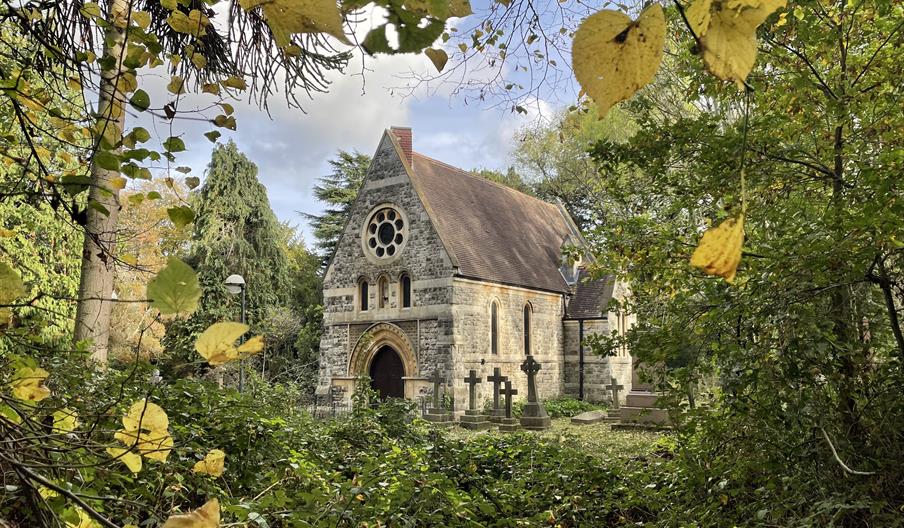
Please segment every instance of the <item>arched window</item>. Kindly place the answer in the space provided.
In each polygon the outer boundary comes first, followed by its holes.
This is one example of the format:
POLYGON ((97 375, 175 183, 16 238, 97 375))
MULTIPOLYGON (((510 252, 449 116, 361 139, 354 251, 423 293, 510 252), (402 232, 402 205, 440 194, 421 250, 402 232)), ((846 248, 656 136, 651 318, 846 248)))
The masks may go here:
POLYGON ((388 306, 389 296, 388 278, 384 276, 378 280, 378 308, 384 308, 388 306))
POLYGON ((361 279, 359 286, 359 293, 360 311, 368 311, 369 291, 369 285, 366 279, 361 279))
POLYGON ((532 309, 530 303, 524 305, 523 313, 524 335, 524 351, 525 355, 531 355, 531 323, 532 309))
POLYGON ((498 354, 499 335, 498 334, 498 303, 494 300, 491 305, 491 317, 490 326, 491 334, 490 338, 491 344, 491 353, 494 355, 498 354))
POLYGON ((409 308, 412 306, 411 287, 411 279, 409 273, 403 273, 400 277, 400 293, 401 303, 403 308, 409 308))

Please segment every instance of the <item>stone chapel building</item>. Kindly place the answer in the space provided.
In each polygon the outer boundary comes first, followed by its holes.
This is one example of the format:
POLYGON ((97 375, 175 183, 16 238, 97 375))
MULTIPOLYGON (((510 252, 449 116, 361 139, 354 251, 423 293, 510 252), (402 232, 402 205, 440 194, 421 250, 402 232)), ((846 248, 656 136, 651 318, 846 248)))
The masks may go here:
MULTIPOLYGON (((541 400, 564 394, 595 401, 608 400, 610 379, 614 376, 623 387, 620 400, 631 388, 631 357, 625 349, 614 357, 600 358, 581 345, 581 337, 596 333, 625 332, 633 322, 630 315, 609 311, 609 299, 626 295, 626 287, 609 277, 591 281, 579 262, 568 264, 562 256, 563 247, 584 246, 581 234, 561 204, 548 203, 412 151, 412 129, 394 127, 384 133, 324 276, 324 331, 321 342, 318 393, 327 394, 332 386, 342 387, 350 396, 356 379, 367 377, 382 396, 414 398, 431 392, 430 378, 437 370, 450 384, 457 412, 466 408, 468 389, 464 379, 472 368, 485 380, 498 366, 524 398, 527 378, 518 368, 528 353, 543 365, 536 382, 541 400)), ((477 386, 480 401, 491 398, 492 384, 485 381, 477 386)))

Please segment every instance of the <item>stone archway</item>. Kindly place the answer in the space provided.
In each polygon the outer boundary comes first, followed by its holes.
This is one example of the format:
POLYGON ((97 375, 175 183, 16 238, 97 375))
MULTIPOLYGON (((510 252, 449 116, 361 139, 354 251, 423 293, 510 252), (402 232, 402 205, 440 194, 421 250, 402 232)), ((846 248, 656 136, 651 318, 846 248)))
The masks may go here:
POLYGON ((392 323, 377 323, 370 327, 359 338, 350 356, 347 372, 349 376, 369 376, 371 365, 377 353, 384 347, 391 347, 397 354, 403 365, 404 377, 415 377, 418 371, 416 355, 410 341, 402 329, 392 323))

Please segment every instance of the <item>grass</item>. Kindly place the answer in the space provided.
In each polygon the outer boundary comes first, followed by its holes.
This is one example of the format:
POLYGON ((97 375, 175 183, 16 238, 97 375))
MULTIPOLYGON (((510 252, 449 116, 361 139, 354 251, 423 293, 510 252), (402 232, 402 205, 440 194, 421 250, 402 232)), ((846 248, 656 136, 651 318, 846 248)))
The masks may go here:
MULTIPOLYGON (((589 425, 573 425, 568 418, 552 419, 552 426, 548 431, 532 433, 581 450, 603 461, 623 461, 648 454, 656 449, 658 441, 665 435, 661 432, 612 430, 608 423, 600 423, 589 425)), ((487 431, 471 431, 458 427, 449 429, 449 434, 455 438, 466 440, 477 435, 500 434, 494 428, 487 431)))

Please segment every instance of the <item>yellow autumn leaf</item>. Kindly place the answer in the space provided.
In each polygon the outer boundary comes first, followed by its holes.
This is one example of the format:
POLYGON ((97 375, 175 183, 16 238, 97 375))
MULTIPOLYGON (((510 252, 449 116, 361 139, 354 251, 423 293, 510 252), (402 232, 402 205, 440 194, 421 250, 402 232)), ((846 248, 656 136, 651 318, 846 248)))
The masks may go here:
POLYGON ((757 48, 756 30, 768 16, 778 9, 786 5, 786 0, 695 0, 686 10, 686 16, 692 30, 700 42, 704 63, 709 71, 718 78, 743 84, 755 63, 757 48))
POLYGON ((98 526, 98 525, 89 514, 80 508, 76 508, 78 516, 78 523, 66 522, 66 528, 94 528, 98 526))
POLYGON ((249 339, 244 343, 237 347, 240 357, 246 357, 249 355, 257 353, 262 351, 264 347, 264 341, 263 336, 258 335, 249 339))
POLYGON ((207 502, 203 506, 196 510, 187 514, 170 516, 161 528, 218 528, 220 521, 220 508, 218 499, 214 498, 207 502))
POLYGON ((128 431, 136 431, 140 429, 145 429, 151 431, 166 432, 169 426, 168 417, 163 409, 156 404, 143 400, 139 400, 131 405, 129 410, 122 420, 124 428, 128 431))
POLYGON ((240 5, 247 11, 259 6, 264 16, 278 46, 282 48, 291 45, 291 35, 302 33, 325 33, 334 37, 346 44, 350 43, 344 32, 342 15, 335 0, 240 0, 240 5))
POLYGON ((440 49, 435 49, 429 48, 424 50, 424 54, 429 58, 436 68, 438 72, 442 72, 448 60, 448 55, 444 50, 440 49))
POLYGON ((22 401, 37 402, 47 398, 51 394, 50 390, 42 385, 43 381, 50 375, 47 371, 41 368, 21 367, 14 375, 13 380, 9 383, 13 397, 22 401))
POLYGON ((167 86, 167 90, 171 93, 178 95, 185 93, 185 84, 184 79, 180 76, 172 76, 170 82, 167 86))
POLYGON ((598 105, 600 117, 604 116, 613 105, 630 97, 653 79, 661 61, 666 27, 663 11, 659 4, 653 4, 644 10, 635 22, 619 11, 603 10, 585 19, 578 28, 573 39, 572 58, 575 75, 582 88, 598 105))
POLYGON ((705 232, 691 258, 690 263, 693 267, 701 268, 706 274, 721 276, 729 283, 733 282, 741 257, 742 248, 744 240, 744 213, 735 218, 729 218, 714 228, 710 228, 705 232))
POLYGON ((73 432, 79 425, 77 413, 71 409, 65 408, 54 412, 52 415, 53 419, 53 429, 65 433, 73 432))
POLYGON ((207 360, 210 365, 214 366, 223 364, 263 350, 263 339, 260 335, 250 339, 239 347, 235 347, 235 341, 248 331, 249 327, 245 324, 234 322, 220 322, 212 325, 203 332, 195 343, 195 347, 199 354, 207 360))
POLYGON ((196 473, 204 474, 216 477, 222 476, 224 472, 224 468, 225 452, 218 449, 214 449, 207 454, 204 459, 197 462, 193 467, 192 471, 196 473))
POLYGON ((114 438, 120 441, 130 448, 134 447, 143 455, 150 459, 165 462, 174 444, 168 430, 168 417, 163 409, 153 403, 141 400, 134 402, 122 420, 124 428, 114 434, 114 438))
POLYGON ((162 462, 165 462, 174 444, 171 436, 165 431, 153 431, 149 432, 141 431, 132 431, 120 430, 114 434, 114 438, 120 441, 131 448, 133 447, 144 456, 149 459, 162 462))
POLYGON ((142 468, 142 461, 140 455, 129 450, 128 449, 111 447, 106 449, 106 452, 116 459, 124 463, 133 474, 138 474, 142 468))

